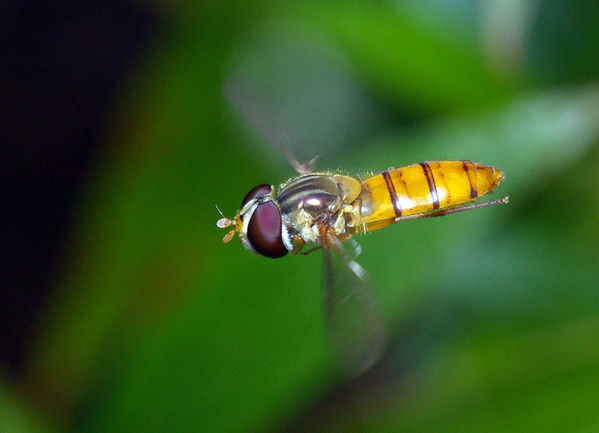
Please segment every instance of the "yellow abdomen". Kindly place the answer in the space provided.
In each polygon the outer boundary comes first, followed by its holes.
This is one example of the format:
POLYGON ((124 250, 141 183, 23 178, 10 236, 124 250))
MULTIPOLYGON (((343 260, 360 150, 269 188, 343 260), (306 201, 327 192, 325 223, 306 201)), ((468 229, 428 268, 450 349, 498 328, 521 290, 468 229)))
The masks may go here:
POLYGON ((357 199, 359 204, 361 221, 355 221, 363 227, 358 231, 369 231, 378 229, 395 221, 399 217, 425 213, 440 209, 471 202, 493 190, 503 180, 503 172, 493 167, 469 161, 431 161, 388 170, 367 179, 361 183, 361 191, 357 199))

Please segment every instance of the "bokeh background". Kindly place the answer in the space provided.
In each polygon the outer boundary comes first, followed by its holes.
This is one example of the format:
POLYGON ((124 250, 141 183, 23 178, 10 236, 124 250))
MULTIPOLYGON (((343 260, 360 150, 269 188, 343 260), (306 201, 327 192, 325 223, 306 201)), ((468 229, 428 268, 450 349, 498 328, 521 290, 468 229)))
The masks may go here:
POLYGON ((2 69, 2 285, 0 303, 0 432, 312 432, 316 431, 437 432, 591 432, 599 430, 599 203, 596 192, 599 187, 599 5, 592 1, 525 0, 493 1, 395 1, 71 2, 18 2, 2 5, 0 65, 2 69), (501 167, 507 178, 493 198, 510 195, 510 204, 428 220, 408 221, 359 238, 364 251, 359 259, 374 281, 392 338, 383 360, 362 376, 348 378, 340 372, 326 337, 320 254, 272 260, 250 255, 236 241, 222 245, 215 204, 232 217, 246 192, 259 183, 279 184, 294 173, 270 142, 284 143, 302 160, 320 155, 316 166, 358 174, 426 160, 468 159, 501 167))

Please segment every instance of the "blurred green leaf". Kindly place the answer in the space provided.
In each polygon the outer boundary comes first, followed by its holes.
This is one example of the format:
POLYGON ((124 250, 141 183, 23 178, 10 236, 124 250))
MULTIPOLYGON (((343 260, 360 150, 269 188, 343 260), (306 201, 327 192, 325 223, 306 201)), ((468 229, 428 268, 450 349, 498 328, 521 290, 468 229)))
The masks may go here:
POLYGON ((12 390, 2 381, 0 381, 0 430, 4 433, 40 433, 50 431, 44 427, 40 421, 38 416, 34 416, 31 411, 26 409, 22 403, 12 395, 12 390))
POLYGON ((326 31, 354 63, 362 75, 386 98, 393 98, 394 105, 435 111, 450 108, 465 109, 490 105, 506 98, 512 92, 515 82, 509 83, 485 64, 484 56, 465 35, 448 31, 452 24, 448 21, 436 24, 435 31, 403 12, 402 8, 393 8, 391 4, 368 2, 303 2, 293 12, 326 31))
POLYGON ((599 401, 593 397, 599 385, 598 316, 591 316, 582 319, 522 333, 510 334, 471 341, 458 339, 443 349, 431 363, 407 378, 397 388, 391 401, 384 404, 388 407, 394 407, 393 411, 371 408, 377 415, 372 421, 372 431, 507 431, 583 431, 597 424, 599 401), (394 415, 395 411, 402 411, 400 419, 394 415))

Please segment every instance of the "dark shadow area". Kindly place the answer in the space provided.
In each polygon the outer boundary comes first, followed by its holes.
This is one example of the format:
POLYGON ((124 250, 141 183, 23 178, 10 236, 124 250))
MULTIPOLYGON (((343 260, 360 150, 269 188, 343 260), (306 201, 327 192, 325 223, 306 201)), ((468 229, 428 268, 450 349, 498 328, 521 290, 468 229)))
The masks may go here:
POLYGON ((137 59, 156 26, 156 19, 138 4, 116 1, 63 1, 55 2, 26 1, 22 2, 3 2, 0 21, 0 75, 2 79, 2 103, 0 140, 2 191, 0 219, 1 258, 0 273, 0 361, 12 373, 18 371, 26 351, 27 340, 40 307, 51 294, 53 273, 66 253, 63 248, 69 228, 74 218, 73 212, 84 191, 88 173, 100 148, 105 116, 120 81, 137 59))

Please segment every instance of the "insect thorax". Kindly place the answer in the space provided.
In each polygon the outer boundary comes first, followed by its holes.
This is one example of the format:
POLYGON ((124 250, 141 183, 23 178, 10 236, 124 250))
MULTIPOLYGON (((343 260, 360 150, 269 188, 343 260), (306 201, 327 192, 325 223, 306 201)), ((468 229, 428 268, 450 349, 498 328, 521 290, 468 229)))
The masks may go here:
POLYGON ((319 232, 317 222, 335 227, 336 235, 344 232, 343 216, 341 211, 344 205, 343 200, 343 195, 338 182, 333 175, 317 174, 310 174, 296 179, 285 185, 276 197, 282 213, 283 222, 287 227, 291 235, 299 235, 307 243, 319 243, 319 232))

